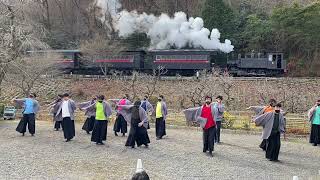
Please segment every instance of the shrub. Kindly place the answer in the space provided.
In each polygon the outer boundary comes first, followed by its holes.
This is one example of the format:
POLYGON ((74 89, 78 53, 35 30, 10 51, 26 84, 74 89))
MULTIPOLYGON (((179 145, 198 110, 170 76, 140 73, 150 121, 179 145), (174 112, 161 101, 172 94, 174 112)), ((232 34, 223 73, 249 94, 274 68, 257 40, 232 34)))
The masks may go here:
POLYGON ((236 117, 232 115, 228 112, 225 112, 224 114, 224 118, 222 122, 222 128, 228 129, 232 129, 236 120, 236 117))

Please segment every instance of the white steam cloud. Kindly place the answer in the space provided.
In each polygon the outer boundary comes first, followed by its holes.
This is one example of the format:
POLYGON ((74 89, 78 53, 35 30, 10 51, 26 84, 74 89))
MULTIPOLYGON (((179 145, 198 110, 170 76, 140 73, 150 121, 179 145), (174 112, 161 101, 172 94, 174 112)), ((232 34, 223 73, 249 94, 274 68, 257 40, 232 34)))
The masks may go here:
POLYGON ((121 5, 118 0, 96 0, 96 2, 97 6, 98 6, 102 9, 102 13, 105 14, 107 12, 108 12, 112 15, 110 16, 116 17, 118 15, 118 11, 121 7, 121 5))
MULTIPOLYGON (((199 17, 195 18, 192 17, 188 19, 184 12, 178 12, 174 14, 174 17, 170 17, 166 14, 162 14, 158 17, 151 14, 149 15, 145 13, 139 14, 135 11, 129 12, 125 10, 118 13, 111 13, 114 17, 114 27, 119 32, 119 36, 125 38, 134 33, 145 33, 151 40, 151 49, 167 49, 173 47, 179 49, 188 47, 218 50, 228 53, 233 51, 234 47, 228 39, 224 40, 224 42, 220 42, 220 33, 217 29, 213 29, 210 33, 210 30, 204 27, 204 23, 203 19, 199 17)), ((104 9, 108 10, 110 6, 105 6, 111 4, 116 5, 121 8, 121 4, 116 0, 98 0, 98 5, 104 9)))

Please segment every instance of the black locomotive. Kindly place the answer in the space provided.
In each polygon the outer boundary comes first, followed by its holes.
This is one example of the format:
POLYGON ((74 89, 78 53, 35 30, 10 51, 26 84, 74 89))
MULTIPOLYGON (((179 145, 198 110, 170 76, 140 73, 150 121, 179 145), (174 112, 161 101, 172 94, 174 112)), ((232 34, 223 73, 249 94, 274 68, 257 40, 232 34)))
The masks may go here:
POLYGON ((56 62, 60 64, 59 66, 67 73, 92 75, 101 74, 107 70, 109 72, 116 70, 129 74, 133 71, 145 72, 147 73, 160 66, 162 66, 168 70, 168 75, 173 75, 177 74, 184 75, 193 75, 198 71, 205 70, 210 71, 215 66, 228 70, 229 73, 235 76, 281 76, 285 74, 286 70, 286 62, 283 53, 268 53, 248 54, 244 56, 239 55, 223 64, 216 63, 220 52, 212 50, 188 49, 168 49, 170 50, 128 51, 124 51, 118 54, 113 54, 109 52, 102 52, 94 56, 83 56, 79 50, 65 50, 43 51, 34 51, 29 53, 36 53, 53 52, 60 55, 60 58, 56 62))

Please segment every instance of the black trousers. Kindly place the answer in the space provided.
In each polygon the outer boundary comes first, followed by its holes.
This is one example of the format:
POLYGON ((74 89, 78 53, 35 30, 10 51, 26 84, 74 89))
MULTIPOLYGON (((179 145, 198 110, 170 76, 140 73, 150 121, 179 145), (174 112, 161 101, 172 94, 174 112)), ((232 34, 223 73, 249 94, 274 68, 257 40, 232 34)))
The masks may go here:
POLYGON ((156 118, 156 122, 155 126, 156 130, 156 137, 158 138, 162 138, 165 134, 166 136, 166 131, 165 122, 163 118, 163 117, 159 118, 156 118))
POLYGON ((266 151, 266 145, 267 141, 268 140, 264 139, 263 140, 259 146, 263 151, 266 151))
POLYGON ((35 114, 31 113, 33 114, 23 114, 23 117, 19 123, 16 129, 17 132, 21 133, 25 133, 26 131, 26 127, 28 126, 29 133, 33 135, 34 133, 35 135, 35 114))
POLYGON ((75 135, 75 126, 74 121, 73 119, 72 121, 70 117, 66 117, 64 118, 63 119, 62 124, 63 126, 64 138, 68 140, 71 140, 75 135))
POLYGON ((127 123, 124 117, 120 114, 119 114, 116 119, 113 130, 116 132, 120 132, 124 134, 127 133, 127 123))
POLYGON ((139 148, 142 144, 146 146, 150 143, 150 140, 148 135, 147 130, 144 126, 140 127, 139 127, 136 125, 135 127, 131 126, 129 133, 129 135, 126 142, 125 146, 135 147, 135 142, 139 148))
POLYGON ((220 143, 220 139, 221 125, 221 121, 216 121, 216 131, 215 142, 220 143))
POLYGON ((280 132, 276 132, 278 133, 271 133, 271 134, 267 140, 266 143, 266 158, 273 161, 278 160, 279 153, 280 151, 281 143, 280 136, 280 132))
POLYGON ((311 129, 310 139, 309 142, 315 144, 320 144, 320 125, 318 125, 312 124, 311 129))
POLYGON ((214 140, 216 133, 216 127, 214 126, 208 129, 203 129, 203 150, 204 152, 208 151, 210 152, 214 151, 214 140))
POLYGON ((62 121, 55 121, 54 128, 56 129, 60 129, 62 126, 62 121))
POLYGON ((107 127, 108 121, 106 120, 96 120, 94 126, 92 133, 91 140, 92 142, 101 143, 103 142, 101 141, 106 141, 107 127))
POLYGON ((82 129, 86 131, 88 133, 92 131, 94 127, 95 123, 95 117, 93 116, 89 117, 88 117, 83 125, 82 129))

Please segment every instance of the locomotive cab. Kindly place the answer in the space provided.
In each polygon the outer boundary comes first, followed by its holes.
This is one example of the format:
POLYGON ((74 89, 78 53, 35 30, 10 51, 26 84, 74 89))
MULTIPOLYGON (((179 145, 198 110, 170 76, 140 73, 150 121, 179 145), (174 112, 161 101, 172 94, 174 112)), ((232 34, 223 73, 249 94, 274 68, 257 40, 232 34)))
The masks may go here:
POLYGON ((253 53, 247 54, 243 56, 240 53, 237 58, 238 59, 228 62, 228 66, 230 73, 234 75, 235 76, 280 76, 284 74, 286 67, 286 62, 284 59, 284 53, 275 52, 273 53, 253 53))

